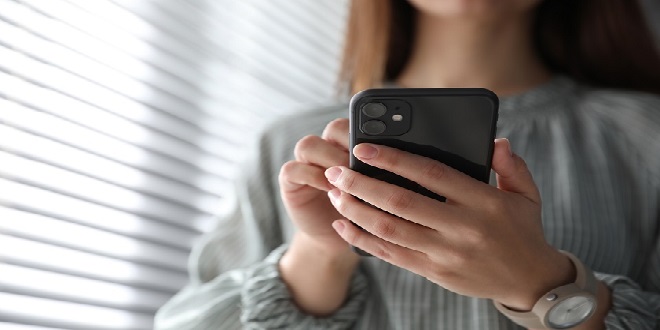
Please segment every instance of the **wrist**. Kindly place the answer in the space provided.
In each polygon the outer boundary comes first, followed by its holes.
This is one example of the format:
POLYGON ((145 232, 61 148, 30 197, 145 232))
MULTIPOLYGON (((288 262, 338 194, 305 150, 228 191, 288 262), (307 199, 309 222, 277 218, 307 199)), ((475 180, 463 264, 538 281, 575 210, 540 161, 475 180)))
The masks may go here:
POLYGON ((348 245, 342 248, 332 248, 327 246, 321 242, 301 232, 297 232, 294 236, 288 250, 287 250, 280 261, 280 270, 293 269, 298 269, 302 266, 309 268, 321 269, 326 272, 337 273, 352 273, 360 258, 352 251, 348 245))
POLYGON ((280 260, 279 265, 280 276, 288 288, 296 305, 304 312, 317 316, 327 316, 336 311, 344 302, 348 294, 352 275, 360 259, 347 247, 345 251, 329 249, 301 233, 296 233, 287 251, 280 260))
POLYGON ((555 288, 574 282, 576 278, 576 270, 569 258, 551 246, 545 257, 539 258, 539 263, 536 271, 529 273, 530 277, 519 283, 527 283, 527 285, 521 287, 520 292, 506 299, 498 300, 502 304, 514 310, 521 311, 530 311, 536 302, 546 293, 555 288))
POLYGON ((563 283, 547 292, 538 299, 531 310, 514 310, 498 302, 494 302, 495 307, 503 314, 516 323, 529 329, 563 329, 568 328, 583 329, 602 328, 603 310, 609 309, 608 296, 608 289, 600 290, 599 284, 591 270, 587 267, 575 256, 565 251, 561 251, 569 260, 575 273, 574 280, 567 284, 563 283))

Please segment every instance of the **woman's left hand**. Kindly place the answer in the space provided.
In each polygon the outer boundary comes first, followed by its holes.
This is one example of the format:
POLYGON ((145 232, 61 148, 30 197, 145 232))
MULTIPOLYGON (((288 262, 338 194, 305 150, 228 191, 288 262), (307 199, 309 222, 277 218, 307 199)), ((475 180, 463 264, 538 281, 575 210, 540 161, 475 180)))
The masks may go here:
POLYGON ((362 144, 355 147, 354 154, 365 163, 392 172, 409 179, 446 198, 448 202, 441 202, 388 183, 371 178, 341 166, 329 168, 325 175, 335 187, 329 194, 335 208, 349 220, 336 220, 332 227, 349 243, 383 260, 421 275, 447 289, 463 295, 493 299, 514 309, 529 310, 542 295, 553 288, 574 281, 575 272, 570 260, 546 242, 541 222, 541 202, 539 192, 524 161, 512 153, 508 140, 499 138, 495 143, 492 167, 497 174, 498 188, 494 187, 474 179, 440 162, 385 146, 362 144), (361 231, 354 223, 368 231, 361 231), (357 198, 377 207, 371 207, 357 198))

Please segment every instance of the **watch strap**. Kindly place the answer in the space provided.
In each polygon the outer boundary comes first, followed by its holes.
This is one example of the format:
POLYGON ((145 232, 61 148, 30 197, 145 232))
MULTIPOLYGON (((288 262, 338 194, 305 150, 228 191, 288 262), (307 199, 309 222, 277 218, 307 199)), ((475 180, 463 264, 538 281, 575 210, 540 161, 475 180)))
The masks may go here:
POLYGON ((574 296, 591 295, 595 299, 597 287, 597 282, 592 271, 585 266, 577 257, 568 252, 559 250, 570 259, 576 270, 576 280, 572 283, 558 287, 546 293, 536 302, 531 311, 527 311, 523 312, 512 310, 498 302, 493 301, 496 308, 503 314, 516 323, 524 327, 536 329, 549 329, 546 318, 550 310, 561 301, 574 296))

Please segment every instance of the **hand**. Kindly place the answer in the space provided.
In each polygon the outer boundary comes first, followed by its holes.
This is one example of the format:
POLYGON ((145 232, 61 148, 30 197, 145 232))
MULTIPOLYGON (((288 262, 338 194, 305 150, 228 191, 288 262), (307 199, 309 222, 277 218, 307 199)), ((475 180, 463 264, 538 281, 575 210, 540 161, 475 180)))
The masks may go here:
POLYGON ((447 199, 444 203, 396 186, 362 175, 343 166, 329 168, 326 172, 327 179, 337 188, 328 192, 335 207, 347 220, 334 221, 333 226, 345 241, 388 262, 416 273, 456 293, 477 297, 493 299, 518 310, 529 310, 542 295, 553 288, 571 282, 575 276, 571 262, 545 241, 541 221, 541 202, 539 192, 522 158, 512 154, 508 140, 496 140, 492 167, 497 174, 498 188, 490 186, 436 161, 384 146, 361 144, 355 147, 354 154, 365 163, 397 174, 416 182, 447 199), (355 198, 356 197, 378 208, 371 207, 355 198), (360 230, 354 223, 365 229, 368 233, 360 230))
POLYGON ((310 314, 322 317, 333 313, 345 302, 351 278, 359 258, 350 250, 349 245, 332 229, 331 222, 342 217, 330 203, 326 192, 333 188, 323 174, 327 168, 339 165, 348 166, 348 119, 339 119, 328 123, 321 137, 315 136, 306 136, 297 143, 295 149, 295 160, 284 164, 280 171, 279 182, 282 199, 290 217, 298 229, 287 251, 280 260, 279 265, 280 275, 291 293, 293 300, 300 309, 310 314))
POLYGON ((348 139, 349 128, 347 119, 337 119, 327 125, 321 137, 317 136, 307 136, 298 141, 294 149, 295 160, 288 162, 282 166, 279 176, 279 182, 282 199, 290 217, 298 229, 300 234, 305 236, 297 242, 303 241, 305 246, 316 243, 317 250, 334 254, 338 254, 349 250, 348 245, 331 227, 332 222, 342 217, 331 204, 326 193, 334 187, 327 180, 323 174, 326 169, 333 166, 347 166, 349 160, 348 149, 349 143, 348 139))

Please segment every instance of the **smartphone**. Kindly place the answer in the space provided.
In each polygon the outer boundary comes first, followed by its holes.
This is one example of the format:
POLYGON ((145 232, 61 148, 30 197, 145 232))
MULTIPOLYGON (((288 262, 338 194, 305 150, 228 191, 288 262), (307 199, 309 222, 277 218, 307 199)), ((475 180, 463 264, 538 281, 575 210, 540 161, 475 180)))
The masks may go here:
MULTIPOLYGON (((368 165, 358 160, 352 153, 353 147, 364 142, 388 146, 437 160, 476 179, 486 183, 489 181, 498 113, 499 99, 493 92, 483 88, 388 88, 365 90, 354 95, 350 102, 349 118, 350 124, 350 168, 365 175, 394 184, 440 201, 445 201, 445 198, 432 192, 420 185, 390 172, 368 165)), ((369 255, 359 250, 362 255, 369 255)))

